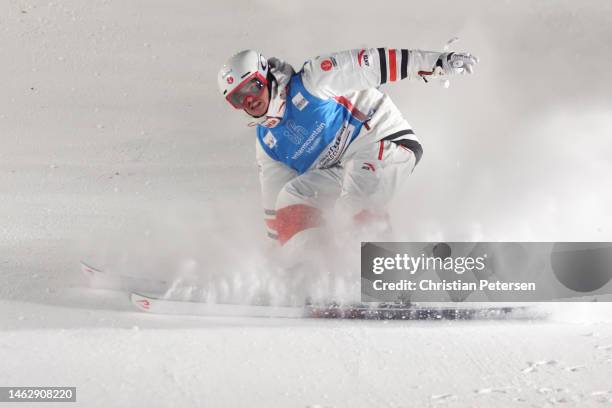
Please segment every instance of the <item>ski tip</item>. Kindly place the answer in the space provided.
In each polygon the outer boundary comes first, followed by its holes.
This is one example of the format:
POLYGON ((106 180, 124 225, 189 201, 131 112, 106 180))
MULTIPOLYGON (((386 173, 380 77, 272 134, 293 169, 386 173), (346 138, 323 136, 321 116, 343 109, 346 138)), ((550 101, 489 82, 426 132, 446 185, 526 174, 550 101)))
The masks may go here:
POLYGON ((130 296, 131 303, 138 309, 146 312, 150 311, 151 305, 151 299, 145 296, 135 293, 131 293, 130 296))
POLYGON ((94 275, 98 273, 102 273, 102 271, 92 266, 86 262, 81 260, 80 262, 80 266, 81 270, 85 275, 90 276, 94 275))

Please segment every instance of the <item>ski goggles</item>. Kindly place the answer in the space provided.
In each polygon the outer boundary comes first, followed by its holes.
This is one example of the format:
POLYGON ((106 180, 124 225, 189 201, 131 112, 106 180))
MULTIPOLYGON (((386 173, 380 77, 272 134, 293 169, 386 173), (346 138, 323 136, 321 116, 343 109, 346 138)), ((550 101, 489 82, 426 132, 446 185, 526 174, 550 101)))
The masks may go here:
POLYGON ((257 98, 263 94, 267 85, 267 80, 259 72, 255 72, 247 77, 226 96, 226 100, 236 109, 243 109, 246 101, 248 97, 257 98))

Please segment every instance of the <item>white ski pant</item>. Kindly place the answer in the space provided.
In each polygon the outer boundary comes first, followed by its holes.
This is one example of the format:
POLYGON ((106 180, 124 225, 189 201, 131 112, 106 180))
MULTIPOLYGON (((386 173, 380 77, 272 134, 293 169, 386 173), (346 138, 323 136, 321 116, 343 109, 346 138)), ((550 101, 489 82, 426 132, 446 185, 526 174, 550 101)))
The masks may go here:
POLYGON ((275 225, 281 245, 308 230, 322 226, 329 217, 341 223, 349 221, 357 223, 366 223, 378 220, 388 221, 386 207, 396 192, 412 172, 417 162, 414 152, 405 147, 389 141, 379 141, 364 148, 357 152, 346 162, 332 168, 311 170, 293 179, 284 185, 277 198, 275 225))

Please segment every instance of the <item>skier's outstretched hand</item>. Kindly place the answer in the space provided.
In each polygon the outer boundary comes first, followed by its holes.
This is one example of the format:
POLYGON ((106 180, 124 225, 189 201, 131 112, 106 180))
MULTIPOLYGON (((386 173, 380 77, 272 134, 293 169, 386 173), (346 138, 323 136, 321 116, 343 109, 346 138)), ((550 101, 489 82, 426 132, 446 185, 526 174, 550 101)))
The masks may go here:
POLYGON ((459 52, 451 52, 449 53, 445 53, 440 56, 438 64, 441 65, 443 71, 442 75, 461 75, 473 73, 474 67, 479 61, 479 58, 469 53, 459 52))

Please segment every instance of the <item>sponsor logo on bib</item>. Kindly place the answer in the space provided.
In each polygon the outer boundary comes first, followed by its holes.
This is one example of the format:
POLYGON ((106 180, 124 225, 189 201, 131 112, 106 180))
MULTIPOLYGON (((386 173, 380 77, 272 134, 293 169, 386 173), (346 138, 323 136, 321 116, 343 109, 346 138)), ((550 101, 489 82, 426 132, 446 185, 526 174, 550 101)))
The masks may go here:
POLYGON ((309 103, 307 99, 299 92, 292 98, 292 103, 295 105, 298 110, 302 111, 308 104, 309 103))

